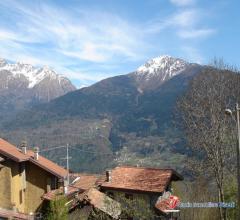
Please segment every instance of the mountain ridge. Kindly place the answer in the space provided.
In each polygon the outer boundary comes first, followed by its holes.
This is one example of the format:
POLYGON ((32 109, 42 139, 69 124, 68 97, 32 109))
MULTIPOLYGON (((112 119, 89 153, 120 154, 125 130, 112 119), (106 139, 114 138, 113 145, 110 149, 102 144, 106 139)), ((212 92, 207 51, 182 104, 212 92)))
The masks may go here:
POLYGON ((175 76, 179 74, 188 68, 192 66, 198 66, 198 64, 192 63, 190 63, 182 59, 173 57, 168 55, 162 55, 164 56, 160 56, 147 60, 144 64, 137 68, 137 70, 129 74, 135 79, 135 80, 138 86, 138 91, 143 92, 147 90, 151 90, 155 89, 161 85, 161 84, 175 76))
POLYGON ((12 73, 13 77, 18 77, 19 75, 23 75, 29 82, 28 88, 32 88, 37 85, 43 80, 47 77, 49 77, 53 79, 58 79, 59 81, 60 84, 61 82, 61 80, 66 80, 71 81, 62 75, 58 74, 48 66, 44 66, 39 68, 32 66, 34 65, 24 63, 22 62, 13 63, 9 63, 4 59, 0 58, 0 71, 4 70, 12 73))
MULTIPOLYGON (((153 157, 162 163, 157 162, 155 166, 166 166, 170 164, 169 160, 176 160, 170 162, 181 167, 185 149, 184 145, 172 123, 177 99, 184 93, 192 77, 200 72, 204 67, 196 64, 190 64, 186 63, 174 76, 160 80, 163 72, 162 70, 152 76, 152 80, 138 82, 136 76, 135 72, 105 79, 90 86, 68 93, 45 104, 38 105, 19 114, 14 118, 6 123, 2 124, 1 131, 4 136, 17 144, 23 137, 27 139, 29 143, 41 147, 48 145, 48 147, 62 146, 68 144, 76 148, 88 151, 96 151, 100 153, 99 155, 90 155, 74 154, 74 167, 79 167, 80 171, 90 171, 89 163, 95 162, 91 167, 91 171, 96 172, 101 171, 117 161, 119 162, 118 157, 124 158, 127 150, 127 164, 137 163, 144 158, 149 158, 145 160, 148 165, 153 157), (102 153, 107 154, 111 153, 116 155, 110 159, 103 158, 102 153), (98 167, 93 165, 98 163, 98 167)), ((63 155, 57 153, 48 155, 52 159, 58 162, 58 158, 63 155)))
POLYGON ((59 75, 55 72, 49 68, 45 67, 41 68, 36 68, 29 64, 17 63, 8 63, 5 59, 0 59, 0 120, 7 120, 14 117, 18 112, 22 110, 31 108, 31 107, 39 104, 48 102, 53 99, 56 98, 76 89, 70 81, 70 80, 65 77, 59 75))

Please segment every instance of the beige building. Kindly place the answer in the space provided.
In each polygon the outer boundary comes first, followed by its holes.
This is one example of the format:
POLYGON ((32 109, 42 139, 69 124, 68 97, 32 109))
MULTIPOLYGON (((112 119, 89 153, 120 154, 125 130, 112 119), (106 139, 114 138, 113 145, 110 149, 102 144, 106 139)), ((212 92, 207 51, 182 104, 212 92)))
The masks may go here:
POLYGON ((42 203, 42 196, 50 190, 58 189, 63 183, 68 173, 65 169, 61 167, 49 160, 39 155, 37 149, 35 152, 28 150, 25 145, 20 149, 0 138, 0 209, 0 217, 6 217, 8 212, 10 216, 14 213, 21 213, 30 214, 37 213, 41 209, 42 203))

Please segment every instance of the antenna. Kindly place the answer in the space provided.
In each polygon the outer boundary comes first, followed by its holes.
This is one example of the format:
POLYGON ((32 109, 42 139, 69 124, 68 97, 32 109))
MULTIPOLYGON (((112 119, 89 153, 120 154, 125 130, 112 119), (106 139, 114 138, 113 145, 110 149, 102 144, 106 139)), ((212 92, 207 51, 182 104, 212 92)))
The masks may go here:
POLYGON ((61 159, 66 160, 66 167, 68 172, 67 177, 67 185, 71 184, 70 183, 69 172, 69 159, 73 158, 71 157, 69 157, 69 144, 67 144, 66 149, 66 157, 65 158, 61 158, 61 159))
POLYGON ((68 170, 67 178, 68 186, 70 182, 69 179, 69 159, 71 159, 69 156, 69 146, 67 143, 67 172, 68 170))

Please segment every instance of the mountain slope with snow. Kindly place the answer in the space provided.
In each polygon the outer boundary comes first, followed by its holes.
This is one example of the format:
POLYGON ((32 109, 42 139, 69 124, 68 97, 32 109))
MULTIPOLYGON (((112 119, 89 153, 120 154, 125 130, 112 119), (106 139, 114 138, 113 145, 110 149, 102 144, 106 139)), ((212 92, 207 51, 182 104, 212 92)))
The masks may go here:
MULTIPOLYGON (((119 155, 128 155, 129 162, 136 160, 143 161, 146 166, 164 165, 158 161, 163 161, 166 166, 173 165, 172 161, 166 162, 172 158, 176 160, 177 150, 184 152, 184 144, 182 144, 174 125, 172 124, 173 116, 176 112, 176 103, 178 99, 186 90, 189 82, 195 75, 201 72, 204 67, 196 64, 190 64, 179 59, 164 56, 166 57, 155 58, 150 61, 134 72, 124 75, 117 76, 105 79, 91 86, 74 91, 44 104, 35 106, 32 108, 20 113, 15 117, 4 123, 0 123, 0 131, 6 137, 14 143, 18 144, 24 136, 29 144, 35 146, 46 146, 46 142, 48 147, 65 146, 69 144, 73 147, 88 151, 97 151, 101 154, 78 153, 74 149, 75 156, 72 161, 72 168, 77 167, 82 171, 101 172, 111 165, 114 159, 118 159, 119 155), (141 159, 149 157, 148 162, 141 159)), ((59 163, 59 158, 64 157, 58 152, 51 155, 51 159, 59 163)), ((184 163, 180 160, 174 161, 178 169, 184 163)), ((180 155, 180 159, 184 157, 180 155)))
MULTIPOLYGON (((31 89, 32 88, 39 84, 40 82, 46 78, 48 78, 51 80, 57 80, 61 86, 61 81, 68 80, 69 84, 71 84, 69 80, 65 77, 61 75, 58 74, 49 68, 50 67, 45 66, 42 68, 36 68, 29 64, 25 64, 20 62, 12 64, 8 63, 3 59, 0 59, 0 71, 9 71, 12 75, 12 77, 17 78, 21 77, 19 76, 24 76, 28 81, 28 85, 27 87, 31 89)), ((73 85, 71 85, 73 91, 75 89, 73 85)))
POLYGON ((63 76, 58 74, 49 68, 50 67, 37 68, 29 64, 19 63, 8 63, 5 59, 0 59, 0 111, 5 119, 5 114, 10 115, 20 110, 22 110, 37 104, 44 103, 56 98, 76 89, 72 84, 69 79, 63 76))
POLYGON ((198 64, 192 64, 185 61, 179 58, 175 58, 167 55, 163 55, 149 60, 143 65, 142 65, 134 72, 133 76, 135 79, 139 88, 139 89, 144 90, 149 89, 153 89, 161 85, 164 81, 168 80, 193 66, 195 66, 198 64))

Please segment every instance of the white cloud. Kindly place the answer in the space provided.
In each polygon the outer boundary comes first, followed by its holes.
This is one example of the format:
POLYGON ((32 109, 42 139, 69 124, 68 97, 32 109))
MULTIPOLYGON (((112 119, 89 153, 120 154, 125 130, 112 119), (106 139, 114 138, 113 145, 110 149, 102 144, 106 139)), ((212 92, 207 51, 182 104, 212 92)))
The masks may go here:
POLYGON ((209 36, 217 32, 216 31, 215 29, 192 29, 190 30, 180 30, 178 33, 178 34, 180 37, 188 39, 189 38, 204 38, 209 36))
POLYGON ((182 29, 189 28, 196 26, 200 21, 202 16, 202 12, 200 10, 194 9, 185 9, 187 10, 182 10, 178 11, 163 19, 162 19, 155 21, 154 21, 148 25, 148 27, 145 31, 149 33, 155 34, 167 29, 168 28, 182 29))
POLYGON ((41 4, 39 8, 32 8, 22 5, 15 1, 11 6, 11 10, 15 10, 15 13, 21 14, 22 20, 21 22, 17 22, 15 29, 15 33, 7 32, 0 33, 0 37, 9 40, 18 40, 25 43, 45 43, 52 44, 56 50, 66 56, 73 57, 82 60, 86 60, 94 62, 111 62, 115 55, 124 56, 129 58, 136 57, 139 53, 139 44, 144 45, 141 33, 141 29, 115 15, 111 14, 90 12, 84 11, 85 12, 71 10, 70 15, 68 11, 62 10, 41 4))
POLYGON ((82 50, 78 51, 80 50, 73 51, 75 50, 70 51, 68 50, 59 50, 59 52, 67 56, 79 59, 80 60, 84 60, 94 62, 104 62, 108 60, 109 58, 109 56, 105 53, 98 52, 97 46, 91 43, 86 43, 83 46, 82 50))
POLYGON ((171 3, 177 6, 186 6, 193 5, 195 2, 195 0, 170 0, 171 3))
POLYGON ((134 61, 142 58, 142 54, 145 54, 147 42, 140 26, 130 22, 114 14, 85 10, 81 11, 73 8, 64 9, 50 6, 40 2, 39 4, 31 5, 22 4, 18 1, 8 1, 0 2, 0 10, 7 9, 15 23, 11 25, 0 26, 0 38, 1 42, 0 53, 0 57, 18 61, 21 61, 40 66, 45 65, 52 67, 59 72, 74 80, 89 81, 97 81, 107 77, 109 74, 98 74, 96 65, 102 64, 112 66, 120 63, 125 59, 134 61), (91 63, 95 70, 91 72, 91 66, 87 72, 80 69, 82 68, 75 69, 70 66, 73 65, 84 66, 86 62, 91 63))
POLYGON ((181 11, 176 14, 170 19, 170 23, 173 25, 181 27, 187 27, 192 26, 198 23, 200 19, 201 15, 201 12, 199 10, 193 9, 188 9, 190 10, 185 10, 181 11))
MULTIPOLYGON (((74 8, 63 8, 53 7, 45 1, 41 1, 37 4, 30 3, 26 5, 19 1, 10 0, 0 1, 0 13, 2 8, 9 16, 13 22, 9 25, 9 21, 5 20, 7 25, 0 26, 0 56, 10 59, 22 61, 36 65, 47 65, 52 67, 60 73, 63 73, 71 79, 86 81, 97 81, 110 75, 106 74, 99 74, 98 72, 105 71, 109 73, 112 69, 116 69, 125 61, 135 62, 144 59, 155 51, 163 51, 164 42, 159 42, 159 37, 162 30, 170 30, 171 35, 175 35, 181 40, 207 37, 215 32, 210 28, 200 29, 203 22, 203 12, 196 8, 178 8, 173 14, 153 20, 152 22, 136 23, 115 14, 91 10, 74 8), (106 69, 114 66, 114 68, 106 69)), ((194 0, 171 0, 172 3, 179 6, 193 5, 194 0)), ((185 48, 185 52, 189 54, 190 49, 185 48)), ((4 21, 1 18, 1 25, 4 21)), ((195 50, 195 58, 197 53, 195 50)))
POLYGON ((9 30, 0 29, 0 39, 3 40, 7 40, 5 39, 9 40, 13 40, 16 39, 16 35, 12 32, 8 31, 9 30))
POLYGON ((149 28, 146 30, 150 33, 158 33, 162 31, 170 28, 174 29, 177 36, 183 39, 202 39, 210 36, 215 33, 216 33, 216 30, 212 28, 201 28, 201 26, 203 22, 204 16, 204 12, 198 9, 192 9, 194 8, 190 9, 187 9, 181 10, 165 19, 161 21, 156 21, 149 25, 149 28))
POLYGON ((83 81, 93 81, 91 82, 99 81, 106 78, 106 74, 104 73, 97 73, 93 71, 90 69, 78 67, 72 68, 71 69, 66 67, 67 66, 63 65, 56 68, 54 69, 59 72, 57 73, 62 73, 71 79, 83 81))

